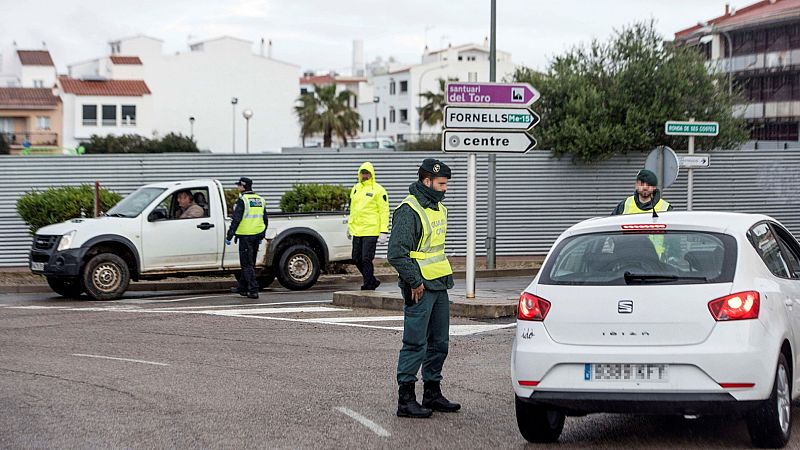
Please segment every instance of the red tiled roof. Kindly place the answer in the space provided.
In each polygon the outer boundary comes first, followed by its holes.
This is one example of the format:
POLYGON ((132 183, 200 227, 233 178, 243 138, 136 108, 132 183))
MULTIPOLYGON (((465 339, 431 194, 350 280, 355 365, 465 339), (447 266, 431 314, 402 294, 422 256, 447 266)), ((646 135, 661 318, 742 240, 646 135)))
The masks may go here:
POLYGON ((151 92, 146 84, 143 80, 107 80, 93 81, 73 79, 62 75, 59 80, 64 92, 81 96, 141 96, 151 94, 151 92))
MULTIPOLYGON (((725 14, 716 18, 709 20, 707 24, 712 25, 716 28, 732 28, 760 22, 794 16, 800 16, 800 0, 764 0, 736 10, 733 15, 725 14)), ((681 39, 687 37, 700 30, 702 28, 699 24, 675 33, 675 39, 681 39)))
POLYGON ((22 65, 54 66, 53 61, 48 50, 18 50, 17 53, 22 65))
POLYGON ((34 109, 55 107, 60 100, 57 96, 53 95, 52 90, 47 88, 18 88, 7 87, 5 88, 0 88, 0 109, 34 109))
POLYGON ((113 64, 128 65, 142 65, 142 62, 138 56, 111 56, 110 59, 113 64))

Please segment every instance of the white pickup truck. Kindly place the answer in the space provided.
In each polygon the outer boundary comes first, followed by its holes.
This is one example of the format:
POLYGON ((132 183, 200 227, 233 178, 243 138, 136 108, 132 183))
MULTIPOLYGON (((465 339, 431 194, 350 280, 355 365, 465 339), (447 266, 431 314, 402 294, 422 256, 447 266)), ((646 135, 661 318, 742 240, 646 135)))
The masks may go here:
MULTIPOLYGON (((230 220, 223 187, 219 181, 211 179, 198 179, 145 185, 123 199, 103 216, 96 218, 80 218, 40 228, 35 235, 30 254, 30 267, 33 273, 44 275, 53 291, 63 296, 76 297, 85 292, 89 297, 99 300, 119 299, 127 289, 130 281, 196 276, 232 274, 238 278, 240 270, 237 244, 225 245, 225 236, 230 220), (204 209, 204 218, 178 219, 177 192, 189 190, 197 204, 204 209)), ((266 287, 277 278, 284 287, 294 290, 307 289, 315 284, 323 267, 329 262, 351 260, 351 245, 347 235, 347 213, 270 214, 265 244, 260 246, 256 271, 261 288, 266 287)))

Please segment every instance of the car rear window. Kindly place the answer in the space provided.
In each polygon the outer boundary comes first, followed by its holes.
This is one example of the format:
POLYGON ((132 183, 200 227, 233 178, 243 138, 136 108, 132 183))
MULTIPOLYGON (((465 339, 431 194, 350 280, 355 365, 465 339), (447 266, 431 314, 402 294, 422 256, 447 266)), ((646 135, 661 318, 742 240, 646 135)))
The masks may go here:
POLYGON ((735 270, 737 246, 735 238, 729 235, 715 233, 684 231, 669 231, 657 233, 627 233, 619 232, 597 233, 572 236, 559 243, 543 268, 539 283, 544 284, 567 285, 591 285, 676 284, 721 283, 732 282, 735 270))

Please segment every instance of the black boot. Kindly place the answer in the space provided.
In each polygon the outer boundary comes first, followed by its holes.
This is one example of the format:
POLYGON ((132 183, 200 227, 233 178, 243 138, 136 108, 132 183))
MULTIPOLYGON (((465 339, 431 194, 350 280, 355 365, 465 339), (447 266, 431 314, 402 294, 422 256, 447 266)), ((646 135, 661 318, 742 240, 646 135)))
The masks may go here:
POLYGON ((442 395, 440 387, 440 382, 436 381, 424 382, 424 392, 422 404, 425 408, 429 408, 435 411, 444 412, 455 412, 461 409, 461 405, 457 403, 451 402, 442 395))
POLYGON ((421 406, 416 400, 414 383, 401 383, 398 390, 399 396, 397 413, 397 417, 427 418, 432 415, 432 410, 421 406))

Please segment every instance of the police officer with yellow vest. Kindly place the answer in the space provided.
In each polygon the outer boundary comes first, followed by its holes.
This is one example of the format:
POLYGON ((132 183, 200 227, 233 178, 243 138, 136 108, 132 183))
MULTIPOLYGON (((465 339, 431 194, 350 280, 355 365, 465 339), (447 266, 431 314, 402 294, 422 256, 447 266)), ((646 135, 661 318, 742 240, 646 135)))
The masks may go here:
POLYGON ((365 162, 359 167, 358 182, 351 188, 350 197, 350 213, 348 219, 348 231, 353 240, 352 251, 352 258, 363 279, 361 290, 374 290, 380 285, 380 281, 374 276, 374 270, 373 261, 378 243, 385 244, 388 232, 389 212, 388 193, 376 180, 374 166, 369 162, 365 162))
POLYGON ((445 240, 447 228, 447 208, 441 203, 444 198, 451 172, 450 167, 438 160, 430 158, 424 160, 418 172, 418 180, 409 187, 410 193, 394 211, 388 250, 388 261, 399 273, 399 284, 405 302, 403 344, 399 357, 397 371, 398 391, 399 395, 397 417, 430 418, 432 411, 453 412, 460 410, 460 405, 449 401, 442 394, 440 387, 442 366, 448 354, 449 338, 449 299, 447 290, 453 287, 452 269, 445 254, 445 240), (420 367, 424 384, 424 392, 422 406, 416 400, 415 385, 420 367))
POLYGON ((655 173, 647 169, 641 169, 636 178, 635 191, 633 195, 620 202, 612 213, 612 215, 647 213, 652 211, 661 212, 672 210, 672 206, 666 201, 661 198, 661 191, 657 189, 658 179, 655 173))
POLYGON ((252 180, 242 176, 236 184, 241 194, 234 207, 232 222, 227 232, 226 244, 230 245, 235 235, 238 240, 241 272, 238 282, 238 286, 230 291, 252 299, 258 299, 259 287, 254 269, 260 244, 264 238, 268 222, 268 218, 264 200, 252 191, 252 180))

